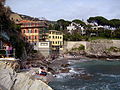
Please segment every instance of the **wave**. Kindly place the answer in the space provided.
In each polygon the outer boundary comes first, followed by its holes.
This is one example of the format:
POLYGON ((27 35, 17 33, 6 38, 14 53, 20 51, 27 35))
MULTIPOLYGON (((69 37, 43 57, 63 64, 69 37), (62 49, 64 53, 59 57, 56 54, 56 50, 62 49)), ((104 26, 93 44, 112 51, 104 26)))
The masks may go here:
POLYGON ((96 74, 104 77, 111 77, 116 78, 120 77, 120 75, 108 74, 98 73, 96 74))

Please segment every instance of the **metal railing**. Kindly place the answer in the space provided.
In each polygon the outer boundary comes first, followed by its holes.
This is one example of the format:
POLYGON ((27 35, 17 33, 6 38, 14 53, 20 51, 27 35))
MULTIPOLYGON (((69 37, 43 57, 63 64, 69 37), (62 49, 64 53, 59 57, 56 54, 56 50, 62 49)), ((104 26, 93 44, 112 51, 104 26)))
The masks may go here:
POLYGON ((15 59, 15 49, 9 50, 4 49, 0 49, 0 58, 10 57, 14 57, 15 59))

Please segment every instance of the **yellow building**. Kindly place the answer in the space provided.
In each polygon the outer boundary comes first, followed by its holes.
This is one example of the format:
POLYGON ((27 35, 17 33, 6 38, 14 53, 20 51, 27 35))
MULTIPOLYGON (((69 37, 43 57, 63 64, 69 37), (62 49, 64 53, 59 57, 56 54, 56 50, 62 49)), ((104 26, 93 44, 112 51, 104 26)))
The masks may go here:
POLYGON ((59 53, 63 51, 63 33, 59 31, 55 30, 49 30, 48 40, 51 41, 53 54, 54 52, 57 53, 55 52, 59 53))

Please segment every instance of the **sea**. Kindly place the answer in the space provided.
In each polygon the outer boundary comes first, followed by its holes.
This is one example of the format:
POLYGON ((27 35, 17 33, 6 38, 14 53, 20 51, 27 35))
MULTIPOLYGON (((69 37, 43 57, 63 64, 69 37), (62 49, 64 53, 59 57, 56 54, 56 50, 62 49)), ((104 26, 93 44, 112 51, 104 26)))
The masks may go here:
POLYGON ((116 59, 110 60, 104 60, 100 59, 102 60, 93 59, 95 60, 91 59, 81 59, 79 60, 68 60, 68 63, 71 65, 67 68, 70 68, 69 72, 56 74, 55 76, 56 76, 53 81, 48 84, 55 90, 120 90, 120 60, 114 60, 116 59))

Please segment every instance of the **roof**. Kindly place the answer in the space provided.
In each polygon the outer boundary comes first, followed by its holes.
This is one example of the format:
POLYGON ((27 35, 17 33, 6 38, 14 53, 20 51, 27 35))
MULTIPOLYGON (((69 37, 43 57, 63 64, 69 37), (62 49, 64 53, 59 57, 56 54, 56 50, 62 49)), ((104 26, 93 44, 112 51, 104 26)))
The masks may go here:
POLYGON ((27 20, 23 20, 18 23, 29 23, 34 21, 27 20))

